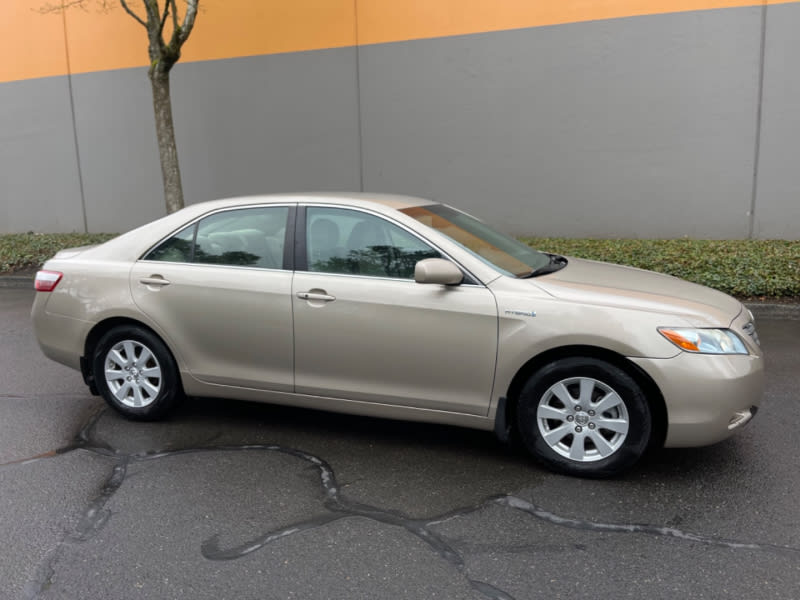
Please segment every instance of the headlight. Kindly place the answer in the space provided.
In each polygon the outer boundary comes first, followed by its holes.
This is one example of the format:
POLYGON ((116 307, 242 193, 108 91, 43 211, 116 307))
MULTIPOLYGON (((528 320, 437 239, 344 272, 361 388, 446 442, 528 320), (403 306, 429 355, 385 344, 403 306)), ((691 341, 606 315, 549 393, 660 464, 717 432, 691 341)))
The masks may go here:
POLYGON ((712 354, 749 354, 746 348, 736 333, 727 329, 704 329, 682 328, 658 328, 659 333, 678 347, 688 352, 712 354))

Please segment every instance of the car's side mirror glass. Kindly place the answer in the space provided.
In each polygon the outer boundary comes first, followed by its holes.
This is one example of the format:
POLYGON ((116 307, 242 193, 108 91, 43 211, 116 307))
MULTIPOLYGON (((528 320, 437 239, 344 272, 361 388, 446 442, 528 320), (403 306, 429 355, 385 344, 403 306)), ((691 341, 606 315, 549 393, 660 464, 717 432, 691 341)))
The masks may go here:
POLYGON ((416 282, 425 284, 458 285, 463 281, 464 276, 461 270, 453 263, 447 260, 439 258, 424 259, 416 263, 414 273, 416 282))

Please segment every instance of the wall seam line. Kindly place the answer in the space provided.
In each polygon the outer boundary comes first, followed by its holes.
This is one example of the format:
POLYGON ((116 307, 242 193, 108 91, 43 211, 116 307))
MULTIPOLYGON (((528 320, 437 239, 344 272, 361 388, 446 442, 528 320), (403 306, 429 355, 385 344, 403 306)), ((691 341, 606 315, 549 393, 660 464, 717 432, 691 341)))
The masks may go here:
POLYGON ((363 141, 363 127, 361 78, 359 32, 359 23, 358 0, 353 0, 354 12, 355 48, 356 92, 357 128, 357 134, 358 138, 357 145, 359 177, 359 191, 364 193, 364 164, 363 141))
POLYGON ((71 63, 70 59, 68 37, 65 2, 62 0, 61 6, 65 51, 65 55, 67 70, 67 78, 73 134, 78 179, 81 202, 81 207, 84 232, 88 234, 88 222, 85 198, 84 184, 82 174, 82 169, 79 146, 75 108, 74 93, 72 81, 71 63))
POLYGON ((761 142, 763 118, 763 105, 764 87, 767 22, 768 6, 767 1, 763 0, 761 11, 760 45, 759 66, 759 71, 756 118, 755 139, 752 186, 749 212, 748 229, 748 239, 753 239, 755 234, 755 218, 757 205, 758 185, 758 179, 760 167, 761 142))

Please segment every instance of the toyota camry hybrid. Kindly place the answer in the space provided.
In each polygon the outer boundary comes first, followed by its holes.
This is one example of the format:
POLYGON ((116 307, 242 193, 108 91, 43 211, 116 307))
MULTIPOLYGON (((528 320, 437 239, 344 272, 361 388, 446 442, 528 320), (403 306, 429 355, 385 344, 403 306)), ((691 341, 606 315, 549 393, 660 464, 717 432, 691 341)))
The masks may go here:
POLYGON ((99 245, 60 251, 37 275, 32 317, 39 344, 47 357, 81 371, 89 389, 129 419, 163 418, 183 396, 242 399, 398 419, 435 422, 495 431, 501 439, 517 438, 537 460, 555 471, 589 477, 611 476, 633 465, 650 446, 685 447, 712 444, 726 438, 753 418, 763 391, 763 358, 751 313, 737 300, 717 291, 657 273, 537 251, 453 207, 412 197, 364 194, 310 194, 238 198, 196 204, 99 245))

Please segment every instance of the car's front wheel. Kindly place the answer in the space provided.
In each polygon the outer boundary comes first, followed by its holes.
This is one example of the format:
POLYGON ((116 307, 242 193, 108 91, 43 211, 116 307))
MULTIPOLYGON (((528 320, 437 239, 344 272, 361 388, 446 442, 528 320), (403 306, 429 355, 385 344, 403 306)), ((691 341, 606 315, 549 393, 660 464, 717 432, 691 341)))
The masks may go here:
POLYGON ((601 360, 585 357, 573 357, 557 360, 543 367, 530 378, 521 392, 517 406, 517 422, 521 439, 531 454, 546 466, 558 472, 586 477, 607 477, 617 474, 633 465, 647 449, 652 429, 652 418, 646 398, 641 388, 631 376, 619 367, 601 360))
POLYGON ((95 348, 93 356, 93 372, 98 391, 108 404, 127 418, 138 420, 155 420, 163 417, 172 409, 182 396, 182 390, 175 360, 163 342, 150 331, 133 325, 112 328, 102 336, 95 348))

